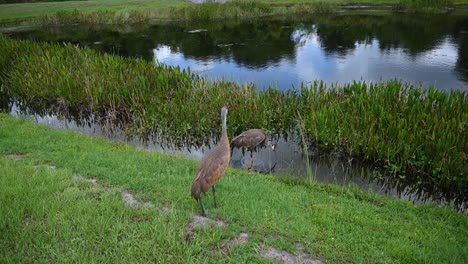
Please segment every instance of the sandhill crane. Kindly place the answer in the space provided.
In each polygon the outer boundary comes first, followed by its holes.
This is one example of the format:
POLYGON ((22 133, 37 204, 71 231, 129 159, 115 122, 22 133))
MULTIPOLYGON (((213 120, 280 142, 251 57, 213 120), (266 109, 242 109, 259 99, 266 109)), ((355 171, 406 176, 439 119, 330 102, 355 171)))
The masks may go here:
POLYGON ((241 133, 241 134, 232 139, 230 144, 231 150, 231 155, 234 148, 242 148, 242 152, 244 155, 244 149, 247 148, 250 152, 251 164, 251 168, 253 165, 253 151, 256 147, 261 146, 267 145, 271 147, 274 152, 275 148, 275 144, 272 144, 271 141, 267 140, 267 134, 264 130, 260 129, 251 129, 241 133))
POLYGON ((216 208, 215 186, 215 182, 221 178, 228 166, 230 159, 230 149, 229 140, 227 134, 227 115, 228 111, 227 107, 222 107, 221 111, 222 123, 222 134, 221 139, 217 146, 211 150, 211 152, 204 156, 192 182, 191 196, 199 202, 202 211, 202 215, 206 216, 201 197, 201 193, 206 193, 211 185, 212 187, 214 201, 214 205, 216 208))
POLYGON ((260 129, 251 129, 241 133, 241 134, 235 137, 231 140, 230 146, 232 149, 235 148, 242 148, 243 154, 244 152, 244 148, 248 148, 249 149, 251 153, 251 158, 252 156, 252 151, 258 146, 262 146, 266 145, 271 147, 274 152, 276 146, 269 141, 265 140, 267 139, 267 134, 264 130, 260 129))

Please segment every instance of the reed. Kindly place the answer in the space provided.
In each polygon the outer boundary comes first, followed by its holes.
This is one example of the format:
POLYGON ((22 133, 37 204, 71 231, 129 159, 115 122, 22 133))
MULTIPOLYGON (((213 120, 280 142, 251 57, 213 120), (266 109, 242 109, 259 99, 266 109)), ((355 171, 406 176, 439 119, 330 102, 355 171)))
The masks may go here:
POLYGON ((276 133, 287 133, 297 129, 297 112, 302 118, 305 137, 325 152, 338 150, 357 159, 373 162, 385 168, 396 176, 424 184, 433 184, 441 189, 464 193, 468 190, 467 163, 468 136, 467 129, 468 112, 467 93, 462 91, 441 92, 432 87, 426 90, 396 81, 377 83, 356 82, 341 86, 327 86, 321 82, 282 92, 272 88, 259 92, 254 85, 241 85, 223 80, 214 81, 198 77, 188 70, 145 61, 99 53, 93 50, 70 45, 61 45, 13 40, 0 36, 0 79, 4 93, 32 107, 64 102, 69 109, 85 109, 112 116, 127 123, 127 133, 158 134, 173 142, 201 144, 219 130, 219 109, 226 104, 230 110, 229 124, 231 137, 251 127, 260 127, 276 133))
POLYGON ((312 171, 312 163, 311 165, 309 150, 308 141, 306 138, 305 131, 304 122, 301 117, 299 110, 297 113, 297 121, 298 119, 297 129, 300 137, 302 149, 304 157, 304 161, 306 165, 306 178, 309 183, 310 184, 314 182, 315 180, 315 176, 312 171))

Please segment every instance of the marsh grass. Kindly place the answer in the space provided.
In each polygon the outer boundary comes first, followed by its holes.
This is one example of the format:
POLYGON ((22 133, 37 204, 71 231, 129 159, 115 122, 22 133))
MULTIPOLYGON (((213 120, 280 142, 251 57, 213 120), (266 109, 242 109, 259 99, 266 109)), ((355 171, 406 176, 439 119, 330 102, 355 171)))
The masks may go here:
POLYGON ((267 261, 258 256, 259 245, 263 244, 295 252, 294 243, 301 243, 312 258, 328 262, 403 263, 464 263, 468 257, 466 249, 468 244, 468 218, 452 209, 430 204, 420 206, 362 191, 357 188, 318 184, 292 177, 280 178, 231 169, 217 183, 218 208, 213 208, 211 193, 203 198, 210 219, 223 220, 229 225, 225 228, 205 228, 195 231, 191 241, 184 240, 185 229, 199 209, 198 204, 190 196, 190 185, 199 162, 149 152, 126 145, 87 137, 70 131, 50 129, 0 113, 0 235, 0 263, 43 262, 86 262, 227 263, 261 263, 267 261), (124 187, 140 201, 153 203, 153 207, 128 207, 118 193, 104 190, 124 187), (221 245, 241 232, 248 233, 250 240, 247 244, 235 246, 224 255, 213 253, 220 250, 221 245), (97 180, 98 185, 74 180, 75 175, 97 180), (7 157, 13 153, 21 153, 24 158, 18 161, 7 157), (44 166, 34 169, 37 164, 55 165, 55 170, 44 166))
POLYGON ((169 7, 163 7, 157 9, 143 8, 132 10, 120 10, 116 11, 106 10, 100 10, 88 12, 80 12, 76 9, 72 11, 59 11, 53 14, 47 14, 39 16, 34 19, 34 24, 43 26, 52 25, 73 25, 77 24, 82 25, 91 25, 114 24, 122 24, 147 23, 154 19, 174 19, 174 13, 171 12, 169 7))
POLYGON ((270 14, 273 10, 271 6, 260 1, 242 0, 236 1, 229 1, 225 3, 208 2, 200 5, 193 5, 186 7, 173 9, 173 17, 175 18, 191 20, 203 20, 216 19, 231 18, 254 17, 270 14))
POLYGON ((456 193, 456 200, 464 200, 467 196, 468 176, 466 163, 468 106, 466 91, 441 92, 432 87, 425 90, 395 80, 378 83, 355 82, 342 86, 327 86, 321 82, 282 92, 272 88, 260 92, 251 84, 242 86, 223 80, 213 81, 195 76, 190 71, 157 63, 99 53, 90 49, 67 44, 63 45, 17 41, 2 37, 0 41, 0 79, 3 91, 20 102, 39 112, 46 106, 62 102, 70 109, 83 109, 103 115, 111 115, 127 124, 125 130, 129 133, 164 135, 169 140, 176 143, 189 143, 200 145, 219 132, 219 109, 226 104, 229 108, 229 137, 252 127, 264 128, 273 133, 282 133, 297 130, 297 111, 303 119, 303 135, 323 152, 339 151, 359 160, 372 162, 384 168, 395 176, 415 183, 433 186, 444 193, 456 193))
POLYGON ((382 5, 392 5, 395 10, 413 12, 430 13, 439 12, 448 6, 455 4, 467 4, 467 0, 412 0, 408 1, 394 0, 372 0, 350 1, 346 0, 324 1, 289 0, 285 1, 265 0, 261 1, 247 0, 229 1, 225 3, 218 3, 210 2, 202 4, 193 4, 188 1, 172 1, 162 0, 158 1, 144 0, 135 0, 130 2, 122 0, 102 0, 93 2, 85 1, 36 3, 13 4, 2 5, 0 12, 0 23, 7 26, 16 25, 56 25, 89 24, 93 25, 104 24, 148 23, 153 20, 205 20, 238 19, 274 15, 294 15, 308 13, 330 13, 337 12, 341 6, 360 4, 377 6, 382 5))
POLYGON ((396 9, 403 10, 408 12, 419 13, 432 13, 444 11, 444 9, 453 5, 455 1, 451 0, 400 0, 400 2, 396 5, 396 9))
POLYGON ((333 13, 337 11, 339 7, 337 4, 329 1, 320 1, 312 3, 309 6, 309 8, 304 8, 305 11, 309 10, 310 11, 306 13, 333 13))

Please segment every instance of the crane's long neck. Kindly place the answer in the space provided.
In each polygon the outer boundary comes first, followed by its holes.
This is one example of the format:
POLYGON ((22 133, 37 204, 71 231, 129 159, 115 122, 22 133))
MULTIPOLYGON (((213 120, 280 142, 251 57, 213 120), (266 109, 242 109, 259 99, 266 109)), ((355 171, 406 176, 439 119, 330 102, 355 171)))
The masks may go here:
POLYGON ((224 113, 222 115, 222 139, 227 138, 227 115, 228 114, 224 113))

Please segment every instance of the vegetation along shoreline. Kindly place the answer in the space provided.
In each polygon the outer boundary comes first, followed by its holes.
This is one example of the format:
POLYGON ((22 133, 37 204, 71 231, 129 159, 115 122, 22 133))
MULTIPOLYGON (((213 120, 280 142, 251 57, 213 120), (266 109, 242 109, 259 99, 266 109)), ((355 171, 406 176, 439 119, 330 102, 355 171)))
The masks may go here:
POLYGON ((353 186, 341 187, 335 185, 301 181, 292 177, 276 177, 228 168, 223 178, 217 182, 217 209, 213 205, 210 191, 205 198, 209 219, 197 216, 200 207, 190 196, 190 186, 200 161, 187 160, 134 148, 128 145, 85 136, 71 131, 53 129, 0 113, 0 241, 0 263, 11 263, 41 261, 60 262, 114 262, 137 263, 146 262, 167 263, 272 263, 280 255, 282 261, 294 260, 298 262, 312 259, 317 263, 427 263, 465 263, 468 256, 468 217, 450 208, 430 203, 419 205, 370 193, 353 186))
POLYGON ((209 2, 201 4, 195 4, 190 1, 179 0, 175 1, 162 0, 158 1, 141 0, 129 2, 121 0, 94 1, 79 1, 49 2, 40 1, 31 3, 0 4, 0 26, 5 27, 35 26, 42 25, 107 24, 147 23, 153 20, 205 20, 228 19, 242 19, 269 16, 339 12, 343 10, 369 9, 376 10, 388 10, 396 12, 419 13, 439 13, 448 12, 458 9, 465 9, 468 5, 468 0, 372 0, 350 1, 343 0, 331 1, 273 0, 252 1, 254 0, 228 1, 224 3, 209 2))
POLYGON ((219 118, 216 114, 223 105, 227 105, 231 111, 229 137, 253 127, 263 127, 270 133, 292 133, 300 131, 307 146, 315 145, 323 152, 340 152, 357 160, 371 162, 381 167, 394 176, 424 185, 431 185, 456 195, 450 198, 461 202, 466 201, 468 187, 467 166, 467 144, 466 121, 468 117, 467 95, 465 91, 441 92, 432 87, 425 90, 397 81, 388 81, 380 83, 355 82, 342 86, 327 86, 320 82, 283 92, 272 88, 259 92, 254 85, 243 85, 222 80, 213 81, 198 77, 189 71, 157 63, 100 53, 90 49, 75 46, 17 41, 0 37, 0 79, 4 98, 10 97, 40 113, 46 107, 54 105, 74 114, 95 113, 114 117, 116 121, 124 124, 123 130, 129 135, 137 133, 141 135, 157 134, 166 136, 172 141, 182 143, 203 144, 218 130, 219 118))

